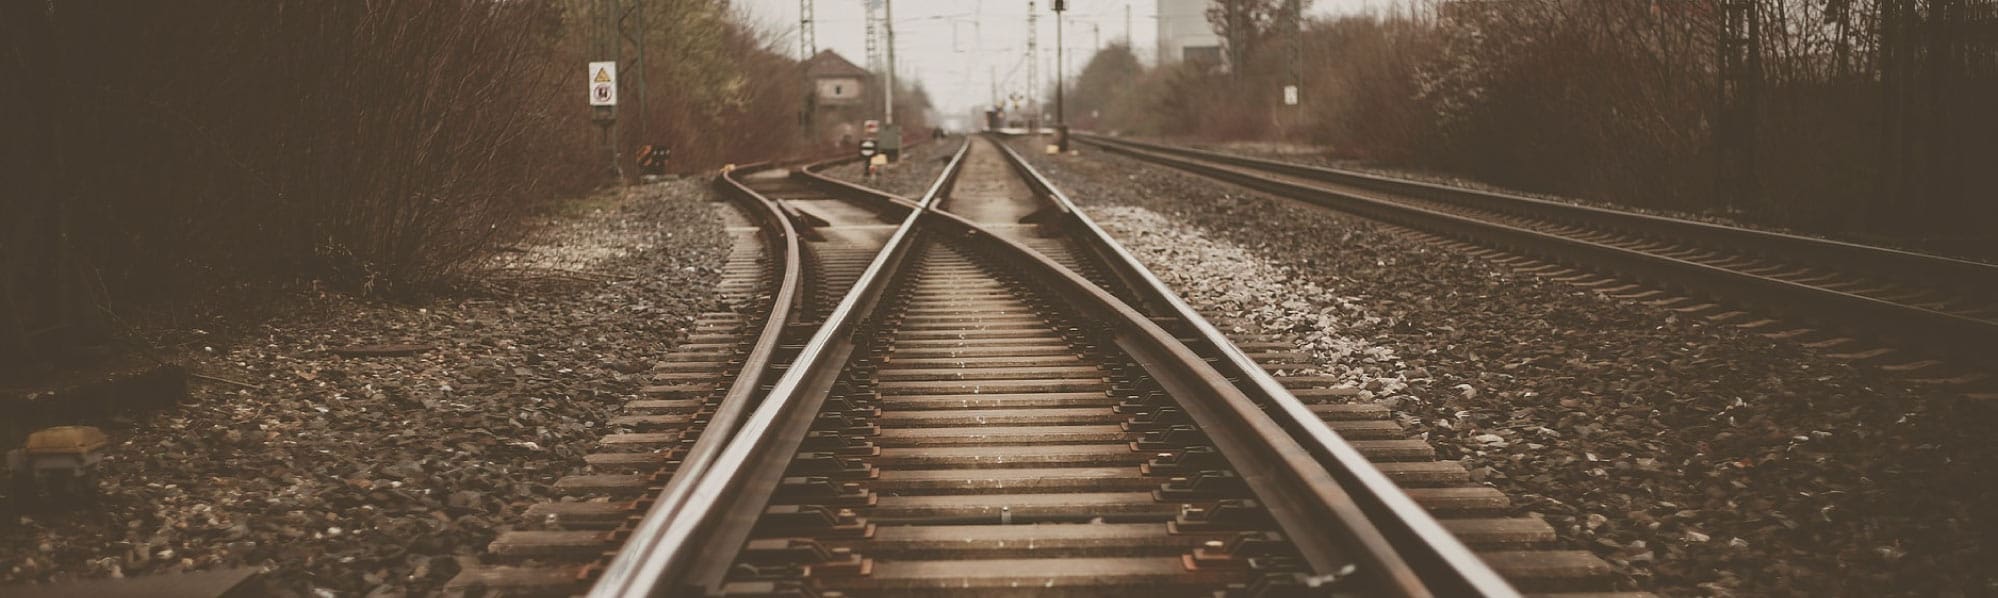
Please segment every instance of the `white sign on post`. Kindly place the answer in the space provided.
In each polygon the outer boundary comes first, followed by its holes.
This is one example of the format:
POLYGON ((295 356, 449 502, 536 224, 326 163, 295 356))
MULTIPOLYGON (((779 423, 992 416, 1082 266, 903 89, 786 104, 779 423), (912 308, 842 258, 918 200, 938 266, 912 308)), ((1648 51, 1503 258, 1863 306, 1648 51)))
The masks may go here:
POLYGON ((617 105, 616 68, 616 63, 609 61, 603 62, 589 62, 590 106, 613 106, 617 105))
POLYGON ((1299 90, 1297 86, 1293 85, 1287 85, 1283 87, 1284 104, 1287 106, 1294 106, 1299 104, 1299 90))

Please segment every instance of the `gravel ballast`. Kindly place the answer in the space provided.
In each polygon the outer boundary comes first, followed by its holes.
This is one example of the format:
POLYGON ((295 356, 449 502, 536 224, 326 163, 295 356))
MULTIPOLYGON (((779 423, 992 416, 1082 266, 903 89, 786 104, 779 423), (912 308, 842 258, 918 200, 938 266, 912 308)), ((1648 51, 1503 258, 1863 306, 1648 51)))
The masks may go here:
POLYGON ((1820 231, 1796 229, 1769 223, 1747 220, 1719 211, 1690 212, 1679 210, 1626 205, 1600 199, 1568 196, 1509 188, 1430 169, 1337 157, 1331 147, 1275 142, 1230 142, 1216 143, 1191 140, 1141 139, 1148 142, 1180 146, 1220 153, 1334 169, 1384 177, 1521 197, 1748 229, 1898 249, 1986 263, 1998 263, 1998 256, 1985 249, 1961 243, 1940 244, 1935 241, 1918 238, 1870 235, 1846 231, 1820 231))
POLYGON ((282 315, 197 346, 181 358, 193 372, 238 383, 197 383, 181 408, 107 429, 113 439, 94 504, 54 507, 11 497, 0 527, 0 583, 114 577, 238 566, 265 566, 274 590, 294 596, 431 593, 481 554, 500 528, 515 524, 525 506, 558 496, 549 487, 559 476, 583 471, 582 460, 622 402, 634 396, 650 365, 687 334, 684 326, 709 305, 728 242, 704 180, 686 180, 643 187, 577 202, 471 289, 418 305, 382 305, 331 294, 300 294, 282 315), (412 344, 423 350, 403 357, 340 357, 335 350, 412 344))
POLYGON ((922 198, 965 140, 959 136, 951 136, 920 144, 907 150, 900 161, 887 167, 881 174, 872 178, 866 177, 862 164, 857 162, 826 169, 820 172, 829 177, 885 191, 914 201, 922 198))
POLYGON ((1474 476, 1512 496, 1517 513, 1545 518, 1569 547, 1591 550, 1616 566, 1623 587, 1680 595, 1982 595, 1995 591, 1981 521, 1993 485, 1977 466, 1991 446, 1953 419, 1966 417, 1949 395, 1823 357, 1807 348, 1528 275, 1421 241, 1395 228, 1106 154, 1090 152, 1077 156, 1027 155, 1198 308, 1260 323, 1269 331, 1325 340, 1326 370, 1363 386, 1447 457, 1461 459, 1474 476))

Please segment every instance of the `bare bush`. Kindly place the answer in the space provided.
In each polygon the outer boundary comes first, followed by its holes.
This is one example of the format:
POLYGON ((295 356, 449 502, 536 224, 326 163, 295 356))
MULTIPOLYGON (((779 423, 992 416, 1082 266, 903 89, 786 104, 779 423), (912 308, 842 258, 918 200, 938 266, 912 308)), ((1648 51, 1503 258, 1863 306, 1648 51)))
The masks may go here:
MULTIPOLYGON (((248 287, 312 280, 370 295, 407 296, 453 280, 521 231, 520 217, 548 201, 612 182, 583 97, 588 28, 582 2, 218 0, 161 3, 57 2, 0 2, 0 119, 10 124, 2 175, 17 196, 0 208, 10 235, 0 241, 0 347, 23 354, 56 340, 83 344, 104 330, 108 315, 204 305, 248 287)), ((665 140, 640 139, 630 126, 621 147, 627 158, 639 143, 668 142, 683 169, 767 156, 791 147, 797 126, 770 114, 793 114, 802 101, 795 67, 713 1, 651 2, 656 57, 650 124, 665 140)))
POLYGON ((1269 126, 1286 118, 1273 93, 1289 80, 1283 28, 1274 0, 1222 0, 1209 17, 1231 47, 1230 74, 1192 72, 1184 65, 1138 75, 1134 85, 1100 87, 1145 97, 1092 99, 1115 111, 1104 119, 1142 133, 1227 139, 1301 132, 1345 155, 1461 173, 1493 183, 1651 208, 1728 214, 1735 218, 1852 237, 1888 238, 1964 253, 1998 256, 1998 173, 1975 165, 1998 162, 1998 4, 1987 0, 1412 0, 1384 16, 1351 16, 1309 24, 1302 33, 1304 116, 1296 126, 1269 126))

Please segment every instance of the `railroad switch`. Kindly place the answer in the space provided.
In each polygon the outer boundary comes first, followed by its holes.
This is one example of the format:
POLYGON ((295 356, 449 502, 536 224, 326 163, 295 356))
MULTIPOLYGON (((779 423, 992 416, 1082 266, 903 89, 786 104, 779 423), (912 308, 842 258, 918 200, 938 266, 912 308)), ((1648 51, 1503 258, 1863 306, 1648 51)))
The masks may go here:
POLYGON ((1241 497, 1251 495, 1247 484, 1234 470, 1204 470, 1188 477, 1175 477, 1170 479, 1154 492, 1155 497, 1162 502, 1181 502, 1241 497))
POLYGON ((1276 526, 1276 522, 1260 502, 1253 499, 1222 499, 1209 505, 1183 505, 1173 521, 1167 523, 1173 533, 1186 533, 1220 531, 1243 531, 1269 529, 1276 526))
POLYGON ((878 496, 859 483, 838 481, 824 476, 783 477, 773 495, 771 504, 811 504, 841 507, 861 507, 876 505, 878 496))
POLYGON ((788 536, 837 537, 844 538, 872 538, 876 527, 849 508, 835 508, 824 505, 773 505, 766 508, 756 524, 756 535, 761 537, 788 536))
POLYGON ((81 496, 96 492, 96 468, 103 458, 104 449, 108 446, 108 439, 101 429, 89 426, 58 426, 31 432, 22 448, 9 451, 6 455, 7 466, 12 471, 18 488, 29 494, 37 490, 50 497, 81 496))

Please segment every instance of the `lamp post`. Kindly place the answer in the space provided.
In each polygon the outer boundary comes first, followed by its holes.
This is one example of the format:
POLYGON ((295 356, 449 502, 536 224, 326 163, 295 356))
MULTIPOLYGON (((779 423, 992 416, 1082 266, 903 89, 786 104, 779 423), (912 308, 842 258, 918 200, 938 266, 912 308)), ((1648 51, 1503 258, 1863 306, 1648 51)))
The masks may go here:
POLYGON ((1064 99, 1065 75, 1063 29, 1064 13, 1067 6, 1067 0, 1052 0, 1051 5, 1056 15, 1057 76, 1056 85, 1056 144, 1059 152, 1066 153, 1070 150, 1069 141, 1068 124, 1065 117, 1065 103, 1064 99))

